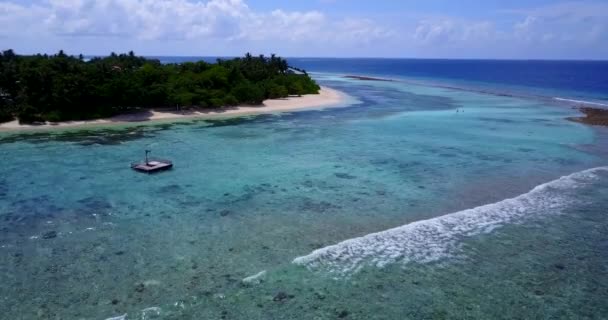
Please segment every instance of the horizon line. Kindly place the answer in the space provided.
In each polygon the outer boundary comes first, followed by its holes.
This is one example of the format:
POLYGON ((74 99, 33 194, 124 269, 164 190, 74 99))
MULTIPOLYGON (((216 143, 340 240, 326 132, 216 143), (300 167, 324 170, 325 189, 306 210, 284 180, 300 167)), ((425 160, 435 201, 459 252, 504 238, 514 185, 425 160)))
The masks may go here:
MULTIPOLYGON (((490 57, 484 58, 462 57, 402 57, 380 56, 293 56, 276 54, 277 56, 288 59, 290 58, 297 59, 358 59, 381 60, 448 60, 471 61, 562 61, 585 62, 608 62, 608 59, 592 58, 494 58, 490 57)), ((130 51, 134 51, 135 55, 143 57, 152 58, 172 57, 177 58, 238 58, 244 56, 247 52, 240 55, 180 55, 146 54, 137 54, 133 49, 125 52, 113 52, 119 54, 125 54, 130 51)), ((61 50, 70 56, 77 56, 81 54, 85 57, 108 57, 113 51, 107 54, 88 54, 82 53, 74 54, 70 54, 65 50, 61 50)), ((15 54, 29 56, 41 54, 53 55, 58 53, 59 51, 51 53, 27 53, 23 54, 13 49, 15 54)), ((261 54, 251 54, 258 57, 261 54)), ((268 56, 273 53, 263 55, 268 56)), ((12 49, 3 49, 3 51, 8 50, 12 49)))

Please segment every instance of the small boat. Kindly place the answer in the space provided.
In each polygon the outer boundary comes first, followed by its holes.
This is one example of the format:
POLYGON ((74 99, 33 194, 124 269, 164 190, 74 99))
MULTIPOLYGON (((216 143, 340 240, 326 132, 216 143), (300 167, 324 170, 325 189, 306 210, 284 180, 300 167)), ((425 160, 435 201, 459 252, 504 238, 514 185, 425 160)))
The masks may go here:
POLYGON ((145 160, 142 162, 136 162, 131 164, 131 168, 136 171, 146 173, 153 173, 168 170, 173 167, 173 163, 169 160, 149 158, 148 155, 151 151, 146 149, 145 154, 145 160))

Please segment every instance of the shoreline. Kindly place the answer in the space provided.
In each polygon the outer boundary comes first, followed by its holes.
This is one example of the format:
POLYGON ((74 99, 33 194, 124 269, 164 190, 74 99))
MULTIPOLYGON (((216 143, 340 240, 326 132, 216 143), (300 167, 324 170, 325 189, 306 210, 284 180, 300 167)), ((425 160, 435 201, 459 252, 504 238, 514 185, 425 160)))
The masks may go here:
POLYGON ((298 111, 336 106, 347 102, 347 95, 340 91, 326 87, 322 87, 318 94, 312 94, 289 98, 265 100, 263 104, 258 106, 252 105, 246 105, 216 109, 190 109, 178 111, 171 108, 161 108, 144 110, 133 113, 123 114, 107 118, 92 120, 73 121, 39 124, 21 124, 16 120, 0 124, 0 132, 7 132, 60 129, 67 128, 81 128, 93 126, 100 126, 128 124, 151 124, 162 121, 199 120, 235 117, 253 115, 298 111))

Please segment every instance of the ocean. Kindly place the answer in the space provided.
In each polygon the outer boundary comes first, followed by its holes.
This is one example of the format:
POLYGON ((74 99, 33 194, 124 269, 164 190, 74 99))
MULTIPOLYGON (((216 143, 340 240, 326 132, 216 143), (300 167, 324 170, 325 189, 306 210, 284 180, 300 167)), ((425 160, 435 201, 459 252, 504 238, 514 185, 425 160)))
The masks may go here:
MULTIPOLYGON (((349 97, 341 106, 317 110, 216 120, 117 126, 86 129, 0 135, 0 298, 1 317, 27 319, 596 319, 608 317, 608 217, 608 130, 566 120, 579 112, 572 108, 583 103, 601 107, 608 103, 608 62, 349 59, 291 58, 290 64, 307 69, 320 84, 345 92, 349 97), (141 158, 145 149, 174 161, 175 169, 155 176, 132 172, 128 164, 141 158), (344 75, 372 76, 396 81, 361 81, 344 75)), ((162 57, 163 62, 193 61, 204 58, 162 57)))

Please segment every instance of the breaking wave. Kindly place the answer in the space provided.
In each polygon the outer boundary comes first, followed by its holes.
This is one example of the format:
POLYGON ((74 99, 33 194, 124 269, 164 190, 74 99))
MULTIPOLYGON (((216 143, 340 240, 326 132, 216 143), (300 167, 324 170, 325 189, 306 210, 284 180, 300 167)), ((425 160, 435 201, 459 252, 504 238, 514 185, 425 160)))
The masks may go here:
POLYGON ((427 220, 419 221, 395 228, 344 241, 335 245, 322 248, 307 255, 294 259, 293 263, 307 267, 310 271, 324 271, 340 276, 347 276, 355 273, 365 266, 383 267, 390 264, 399 263, 405 264, 413 262, 424 263, 433 262, 456 254, 463 238, 490 232, 505 225, 521 223, 534 217, 559 214, 567 207, 577 202, 575 190, 588 185, 600 178, 600 174, 608 172, 608 167, 599 167, 571 174, 538 186, 525 194, 498 202, 441 216, 427 220))
POLYGON ((567 102, 579 104, 588 105, 593 105, 597 106, 608 107, 608 104, 590 101, 580 100, 571 99, 555 97, 552 99, 563 102, 567 102))

